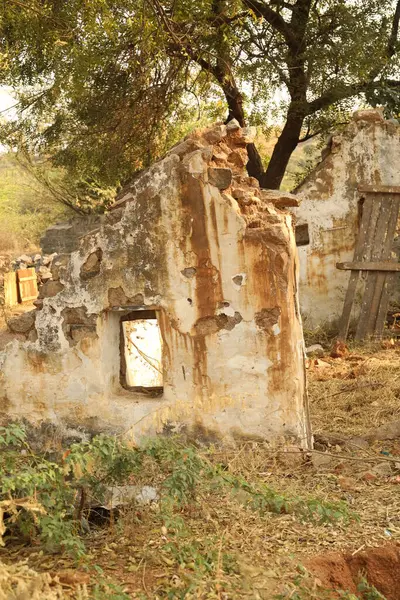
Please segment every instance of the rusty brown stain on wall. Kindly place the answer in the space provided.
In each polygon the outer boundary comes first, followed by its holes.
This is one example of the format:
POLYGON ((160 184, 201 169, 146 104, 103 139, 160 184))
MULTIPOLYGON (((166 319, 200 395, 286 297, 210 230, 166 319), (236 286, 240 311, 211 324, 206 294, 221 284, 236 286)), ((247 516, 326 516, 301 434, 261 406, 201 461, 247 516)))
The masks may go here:
MULTIPOLYGON (((53 393, 46 389, 51 361, 48 351, 51 331, 54 350, 65 370, 56 381, 63 399, 54 403, 63 419, 70 412, 83 422, 92 416, 100 406, 111 419, 141 430, 162 429, 165 419, 183 418, 195 427, 225 435, 234 424, 237 436, 282 429, 280 419, 272 416, 269 424, 262 422, 254 407, 263 406, 263 416, 278 396, 285 404, 287 396, 299 407, 304 398, 293 391, 292 378, 302 380, 303 367, 292 347, 301 341, 301 331, 294 305, 294 238, 287 214, 275 206, 272 197, 284 205, 279 193, 268 199, 264 198, 257 183, 245 174, 247 131, 238 130, 234 123, 231 131, 223 125, 185 141, 131 184, 112 216, 104 218, 99 230, 84 237, 79 251, 73 254, 60 277, 63 287, 62 294, 45 296, 38 326, 38 339, 33 345, 45 354, 43 359, 34 359, 28 370, 41 378, 32 393, 35 403, 53 393), (120 362, 113 352, 112 344, 118 345, 120 317, 116 308, 148 306, 157 311, 163 345, 164 395, 159 401, 133 396, 118 387, 120 362), (241 432, 238 422, 241 411, 249 411, 244 421, 251 430, 241 432), (214 184, 208 179, 211 168, 214 184), (262 367, 272 363, 263 373, 262 367), (98 381, 92 378, 97 371, 98 381)), ((26 349, 21 347, 21 361, 25 360, 26 349)))
POLYGON ((221 276, 216 266, 212 264, 212 260, 210 246, 210 242, 208 238, 207 217, 204 202, 204 186, 200 180, 196 179, 190 174, 185 172, 183 176, 184 183, 182 197, 182 205, 189 212, 192 222, 192 229, 190 241, 193 252, 197 260, 196 267, 196 301, 197 315, 198 319, 214 313, 218 303, 223 299, 221 276))

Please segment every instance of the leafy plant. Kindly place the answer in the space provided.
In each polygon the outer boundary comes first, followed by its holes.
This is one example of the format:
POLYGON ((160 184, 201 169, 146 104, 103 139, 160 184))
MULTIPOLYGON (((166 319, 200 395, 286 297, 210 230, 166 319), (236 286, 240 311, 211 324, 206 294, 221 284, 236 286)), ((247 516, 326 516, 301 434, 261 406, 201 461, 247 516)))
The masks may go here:
POLYGON ((357 515, 349 510, 347 506, 344 502, 327 502, 312 498, 289 497, 276 491, 265 484, 253 484, 249 483, 242 477, 233 476, 221 470, 220 475, 221 481, 226 485, 231 486, 233 490, 243 490, 247 495, 247 504, 252 508, 262 513, 269 512, 280 514, 293 514, 303 519, 318 523, 334 522, 340 520, 347 522, 353 519, 357 519, 357 515))
POLYGON ((124 591, 124 590, 120 585, 102 580, 94 586, 90 594, 89 600, 130 600, 131 596, 124 591))
MULTIPOLYGON (((332 589, 321 588, 321 587, 316 588, 314 584, 314 579, 302 565, 298 565, 298 574, 289 584, 284 592, 275 596, 275 600, 332 600, 332 589)), ((377 591, 375 587, 369 584, 363 577, 357 587, 358 595, 356 595, 351 592, 343 590, 335 589, 335 598, 338 597, 342 600, 358 600, 362 597, 362 600, 387 600, 384 596, 377 591)))
MULTIPOLYGON (((222 578, 236 575, 238 568, 235 555, 222 542, 223 538, 213 528, 199 536, 192 528, 191 515, 203 510, 205 495, 211 502, 230 493, 234 501, 243 503, 261 515, 267 512, 278 514, 290 513, 299 519, 322 523, 340 520, 345 522, 354 517, 345 504, 322 502, 314 498, 291 497, 259 482, 254 483, 230 472, 226 466, 213 462, 211 453, 179 438, 155 438, 138 449, 119 436, 98 435, 87 441, 73 444, 55 459, 49 460, 43 452, 35 452, 29 443, 27 432, 19 423, 0 428, 0 537, 8 532, 14 537, 23 537, 28 541, 39 540, 46 551, 65 551, 77 559, 82 559, 85 553, 84 534, 90 526, 87 520, 91 504, 102 505, 112 486, 149 483, 149 478, 157 484, 158 498, 156 505, 141 509, 137 518, 136 511, 126 511, 126 518, 133 514, 135 528, 142 518, 150 519, 153 529, 164 532, 157 546, 156 559, 168 567, 173 567, 179 574, 179 585, 160 584, 159 598, 199 597, 199 591, 222 578)), ((93 592, 93 599, 111 598, 125 600, 125 591, 101 578, 93 592)))
POLYGON ((88 495, 101 500, 107 486, 123 480, 138 469, 140 458, 140 453, 113 437, 97 436, 92 441, 72 445, 58 463, 46 460, 43 456, 35 454, 28 444, 25 430, 21 425, 12 424, 0 429, 0 446, 4 448, 0 458, 0 468, 2 475, 0 479, 0 505, 1 511, 0 532, 5 533, 6 528, 17 531, 32 539, 38 535, 47 550, 61 549, 70 553, 79 558, 84 555, 84 546, 79 534, 82 514, 88 495))
POLYGON ((369 584, 365 578, 362 578, 358 586, 358 590, 362 595, 363 600, 386 600, 384 596, 373 586, 369 584))

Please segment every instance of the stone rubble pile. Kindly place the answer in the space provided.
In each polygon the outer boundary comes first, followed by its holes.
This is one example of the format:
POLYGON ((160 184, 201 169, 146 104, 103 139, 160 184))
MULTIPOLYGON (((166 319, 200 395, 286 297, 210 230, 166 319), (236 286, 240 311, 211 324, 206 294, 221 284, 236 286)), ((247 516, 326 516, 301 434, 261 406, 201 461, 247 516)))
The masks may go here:
POLYGON ((51 271, 53 260, 57 257, 57 252, 49 255, 46 254, 42 255, 37 253, 32 255, 27 254, 23 254, 12 261, 11 266, 12 270, 16 271, 22 269, 34 267, 36 272, 39 286, 52 279, 52 275, 51 271))

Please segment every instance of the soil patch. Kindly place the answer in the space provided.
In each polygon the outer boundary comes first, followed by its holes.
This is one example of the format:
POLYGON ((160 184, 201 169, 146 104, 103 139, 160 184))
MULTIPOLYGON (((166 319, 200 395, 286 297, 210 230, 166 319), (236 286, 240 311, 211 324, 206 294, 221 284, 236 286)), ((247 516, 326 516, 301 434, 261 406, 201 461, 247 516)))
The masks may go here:
POLYGON ((330 552, 313 558, 305 563, 306 568, 319 579, 323 586, 334 591, 340 590, 357 593, 357 587, 360 579, 364 578, 389 600, 400 600, 400 545, 387 545, 354 554, 330 552))

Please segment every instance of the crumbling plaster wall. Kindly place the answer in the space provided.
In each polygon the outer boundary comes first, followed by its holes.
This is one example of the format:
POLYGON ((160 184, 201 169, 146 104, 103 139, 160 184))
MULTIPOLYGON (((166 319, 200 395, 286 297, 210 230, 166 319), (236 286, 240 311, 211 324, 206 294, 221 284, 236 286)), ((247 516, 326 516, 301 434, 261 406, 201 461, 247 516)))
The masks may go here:
MULTIPOLYGON (((336 262, 352 261, 359 222, 359 202, 362 196, 358 191, 358 185, 400 185, 400 127, 392 121, 386 121, 378 110, 356 111, 351 123, 341 133, 332 137, 329 150, 322 161, 296 191, 302 200, 299 208, 293 208, 297 224, 308 223, 310 244, 298 247, 300 266, 300 298, 301 310, 307 327, 315 327, 336 321, 341 315, 350 272, 336 269, 336 262)), ((356 302, 353 317, 357 315, 358 306, 356 302)))
POLYGON ((8 417, 24 417, 33 422, 47 421, 97 430, 129 431, 136 437, 182 427, 206 438, 228 440, 244 438, 264 439, 289 433, 306 446, 310 441, 305 380, 302 328, 298 310, 296 249, 290 214, 273 206, 285 202, 285 196, 261 192, 256 181, 246 176, 244 167, 247 161, 246 145, 252 133, 233 122, 195 134, 171 150, 166 157, 141 174, 119 197, 111 210, 104 216, 99 229, 82 237, 79 251, 58 257, 53 266, 53 280, 44 286, 35 311, 24 318, 26 342, 13 341, 1 355, 0 397, 8 417), (120 384, 120 317, 134 306, 157 310, 163 342, 164 394, 158 398, 126 390, 120 384))

